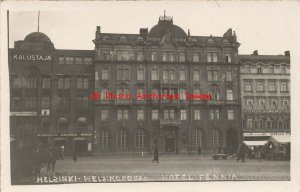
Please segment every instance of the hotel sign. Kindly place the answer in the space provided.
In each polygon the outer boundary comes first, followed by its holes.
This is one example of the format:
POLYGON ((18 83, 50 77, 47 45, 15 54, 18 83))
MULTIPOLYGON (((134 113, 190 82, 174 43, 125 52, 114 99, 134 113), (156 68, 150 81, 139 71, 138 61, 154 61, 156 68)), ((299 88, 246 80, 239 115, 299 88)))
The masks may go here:
POLYGON ((53 58, 49 55, 45 55, 33 54, 14 54, 13 57, 14 60, 27 61, 51 61, 52 59, 53 58))

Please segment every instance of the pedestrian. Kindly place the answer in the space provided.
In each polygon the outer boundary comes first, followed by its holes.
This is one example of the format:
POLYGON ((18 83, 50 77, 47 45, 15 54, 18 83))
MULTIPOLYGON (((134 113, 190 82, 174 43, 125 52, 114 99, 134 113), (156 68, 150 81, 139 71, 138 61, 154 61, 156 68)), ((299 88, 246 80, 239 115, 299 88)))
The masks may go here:
POLYGON ((244 162, 246 151, 246 146, 243 142, 242 144, 240 144, 238 152, 238 154, 237 163, 241 158, 243 164, 244 162))
POLYGON ((76 163, 77 159, 77 151, 75 149, 73 155, 73 159, 76 163))
POLYGON ((223 153, 225 154, 226 160, 227 158, 227 153, 228 155, 227 148, 228 147, 224 146, 223 151, 223 153))
POLYGON ((219 145, 218 152, 220 155, 222 153, 221 148, 219 145))
POLYGON ((201 146, 199 146, 198 151, 199 156, 201 153, 201 146))
POLYGON ((154 153, 154 157, 153 162, 153 164, 155 160, 158 164, 159 162, 159 157, 158 146, 155 146, 154 153))

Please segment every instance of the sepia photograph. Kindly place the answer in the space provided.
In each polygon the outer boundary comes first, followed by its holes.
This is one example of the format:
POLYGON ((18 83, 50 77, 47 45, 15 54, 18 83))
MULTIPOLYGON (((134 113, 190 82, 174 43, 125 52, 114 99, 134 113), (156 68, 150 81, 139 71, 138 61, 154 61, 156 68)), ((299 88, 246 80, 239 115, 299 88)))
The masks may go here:
POLYGON ((292 139, 296 125, 292 109, 297 111, 295 97, 290 97, 295 93, 291 76, 295 74, 296 38, 299 24, 295 24, 299 9, 299 2, 286 3, 206 1, 192 2, 168 2, 52 2, 38 3, 30 8, 31 3, 19 4, 15 2, 1 7, 1 42, 1 181, 9 185, 7 189, 42 186, 46 187, 59 186, 61 190, 71 186, 100 186, 111 183, 138 185, 181 184, 187 187, 216 184, 236 185, 231 191, 237 191, 237 184, 244 189, 250 181, 253 185, 269 187, 288 183, 287 191, 299 191, 300 189, 291 187, 297 177, 292 177, 293 156, 299 160, 298 144, 292 139), (3 171, 3 159, 6 167, 3 171))

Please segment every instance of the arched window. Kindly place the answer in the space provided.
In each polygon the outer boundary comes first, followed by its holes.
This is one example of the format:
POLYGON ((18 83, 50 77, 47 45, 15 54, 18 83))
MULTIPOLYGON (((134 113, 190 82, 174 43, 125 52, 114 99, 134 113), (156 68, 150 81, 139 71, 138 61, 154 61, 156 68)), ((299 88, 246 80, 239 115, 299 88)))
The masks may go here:
POLYGON ((214 40, 212 39, 208 39, 207 43, 209 44, 213 44, 214 42, 214 40))
POLYGON ((105 149, 109 148, 110 144, 109 146, 110 142, 109 131, 107 130, 102 130, 100 133, 100 147, 101 149, 105 149))
POLYGON ((136 133, 136 137, 135 142, 136 148, 145 148, 146 146, 146 134, 144 130, 142 129, 138 129, 136 133))
POLYGON ((202 138, 204 138, 203 131, 200 129, 196 129, 195 132, 195 147, 200 147, 198 146, 202 147, 204 143, 204 139, 202 138))
POLYGON ((128 131, 125 129, 121 129, 118 136, 118 147, 121 148, 127 148, 128 146, 128 131))
POLYGON ((219 130, 217 129, 213 129, 212 132, 212 141, 211 139, 212 143, 212 146, 215 147, 220 147, 221 145, 221 134, 219 130))
POLYGON ((79 117, 77 121, 79 127, 86 127, 88 123, 87 122, 87 118, 85 117, 79 117))

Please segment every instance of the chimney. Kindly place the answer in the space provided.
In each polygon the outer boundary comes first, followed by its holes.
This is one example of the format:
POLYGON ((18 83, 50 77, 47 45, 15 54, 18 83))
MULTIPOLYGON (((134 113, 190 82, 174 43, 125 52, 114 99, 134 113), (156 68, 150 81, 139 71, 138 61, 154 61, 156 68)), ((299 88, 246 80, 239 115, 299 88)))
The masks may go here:
POLYGON ((140 35, 144 37, 148 35, 148 28, 140 28, 140 35))
POLYGON ((101 28, 102 27, 98 26, 97 26, 96 30, 97 28, 96 33, 96 39, 99 39, 100 38, 101 28))
POLYGON ((285 50, 284 55, 289 57, 290 55, 290 51, 286 51, 285 50))
POLYGON ((254 53, 252 55, 258 56, 258 50, 256 50, 252 52, 254 53))

